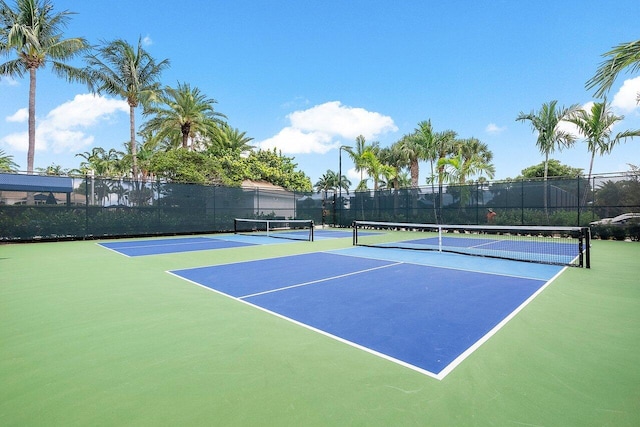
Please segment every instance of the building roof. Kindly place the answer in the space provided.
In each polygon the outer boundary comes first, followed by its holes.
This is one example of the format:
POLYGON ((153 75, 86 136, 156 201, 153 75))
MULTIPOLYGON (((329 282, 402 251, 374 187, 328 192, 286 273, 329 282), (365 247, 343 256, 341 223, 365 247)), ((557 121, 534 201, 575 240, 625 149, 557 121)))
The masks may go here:
POLYGON ((46 192, 69 193, 73 192, 73 182, 72 178, 68 177, 46 176, 0 173, 0 191, 17 191, 40 192, 46 192))

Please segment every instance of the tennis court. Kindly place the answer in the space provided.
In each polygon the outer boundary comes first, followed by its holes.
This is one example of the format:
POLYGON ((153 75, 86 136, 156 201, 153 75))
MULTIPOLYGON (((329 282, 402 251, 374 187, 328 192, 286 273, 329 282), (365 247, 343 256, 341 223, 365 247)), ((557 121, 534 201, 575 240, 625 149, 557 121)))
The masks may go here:
MULTIPOLYGON (((237 299, 364 350, 439 379, 448 373, 474 348, 491 335, 551 280, 562 269, 526 265, 514 273, 512 264, 501 260, 492 264, 502 266, 503 273, 483 272, 483 261, 478 261, 468 269, 451 266, 444 268, 396 259, 404 257, 404 251, 395 250, 388 256, 367 248, 357 248, 338 252, 323 252, 175 271, 170 272, 193 283, 237 299)), ((446 264, 432 258, 449 258, 453 256, 440 254, 425 258, 432 263, 446 264)))
MULTIPOLYGON (((272 425, 291 426, 362 425, 525 425, 636 426, 640 418, 640 285, 640 246, 636 242, 592 241, 592 269, 514 261, 441 252, 354 245, 348 230, 317 230, 315 242, 229 234, 185 237, 0 245, 0 421, 1 425, 272 425), (168 250, 172 247, 193 247, 189 250, 168 250)), ((386 243, 386 233, 364 229, 371 244, 386 243)))

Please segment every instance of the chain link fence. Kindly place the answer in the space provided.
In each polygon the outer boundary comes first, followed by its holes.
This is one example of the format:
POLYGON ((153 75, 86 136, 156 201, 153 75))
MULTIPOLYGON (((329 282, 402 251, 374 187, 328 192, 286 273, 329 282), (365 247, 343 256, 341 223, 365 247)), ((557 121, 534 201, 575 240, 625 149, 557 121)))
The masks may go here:
POLYGON ((502 181, 456 185, 436 185, 405 189, 385 189, 377 191, 304 193, 277 189, 224 187, 147 181, 114 180, 89 177, 56 177, 0 173, 0 241, 28 241, 44 239, 70 239, 224 232, 233 231, 233 218, 311 219, 317 224, 347 227, 355 220, 451 224, 465 224, 591 226, 595 237, 638 240, 640 215, 640 175, 631 173, 599 175, 590 178, 502 181), (613 221, 624 213, 628 216, 613 221))

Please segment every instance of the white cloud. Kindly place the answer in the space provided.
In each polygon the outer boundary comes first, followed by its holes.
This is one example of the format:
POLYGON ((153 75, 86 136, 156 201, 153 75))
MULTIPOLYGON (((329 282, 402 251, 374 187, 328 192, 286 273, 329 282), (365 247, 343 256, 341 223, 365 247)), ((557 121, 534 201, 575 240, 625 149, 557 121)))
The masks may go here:
POLYGON ((145 46, 149 46, 153 44, 153 41, 149 35, 147 35, 143 38, 142 39, 142 44, 145 46))
POLYGON ((257 144, 263 149, 277 148, 284 153, 324 153, 340 145, 339 139, 353 140, 359 135, 363 135, 367 140, 388 132, 393 132, 398 130, 391 117, 359 108, 344 106, 338 101, 334 101, 318 105, 306 110, 295 111, 287 116, 291 125, 283 129, 276 135, 257 144))
POLYGON ((333 141, 331 136, 325 133, 319 132, 307 132, 291 127, 285 127, 278 134, 259 143, 260 149, 271 149, 276 148, 284 153, 300 153, 304 154, 313 153, 325 153, 336 146, 337 142, 333 141))
POLYGON ((23 108, 16 111, 13 115, 6 117, 5 121, 9 122, 13 122, 18 123, 26 122, 28 119, 28 108, 23 108))
MULTIPOLYGON (((36 134, 36 151, 51 151, 55 153, 75 153, 91 145, 95 138, 85 131, 97 125, 101 122, 109 119, 116 113, 128 113, 129 109, 127 102, 89 94, 76 95, 74 99, 59 106, 50 111, 45 118, 37 123, 36 134)), ((8 135, 2 138, 3 142, 19 151, 27 151, 28 145, 28 139, 26 131, 8 135)), ((18 112, 11 117, 19 117, 18 112)))
POLYGON ((0 76, 0 85, 9 86, 18 86, 19 84, 19 82, 13 78, 12 77, 4 76, 0 76))
POLYGON ((507 129, 506 126, 500 127, 497 125, 493 123, 489 123, 485 129, 486 132, 492 134, 497 134, 501 133, 507 129))
POLYGON ((640 92, 640 76, 635 78, 625 80, 622 86, 614 96, 612 103, 612 106, 619 109, 624 113, 630 112, 638 108, 638 95, 640 92))

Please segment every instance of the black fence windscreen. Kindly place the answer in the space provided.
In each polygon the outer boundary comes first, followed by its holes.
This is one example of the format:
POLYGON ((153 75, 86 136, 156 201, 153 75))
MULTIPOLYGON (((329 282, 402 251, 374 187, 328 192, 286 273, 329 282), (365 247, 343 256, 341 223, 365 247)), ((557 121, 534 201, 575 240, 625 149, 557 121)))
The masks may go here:
POLYGON ((26 241, 46 239, 70 239, 199 233, 234 232, 234 218, 274 219, 308 219, 319 225, 350 227, 354 220, 402 222, 437 224, 478 224, 579 227, 591 225, 595 238, 630 238, 637 241, 636 221, 631 214, 640 214, 640 175, 628 173, 596 176, 589 180, 584 178, 488 182, 463 185, 432 185, 415 188, 349 192, 295 192, 277 189, 225 187, 146 181, 103 179, 88 177, 46 177, 0 173, 0 241, 26 241), (625 223, 625 227, 614 226, 610 221, 616 218, 625 223))

